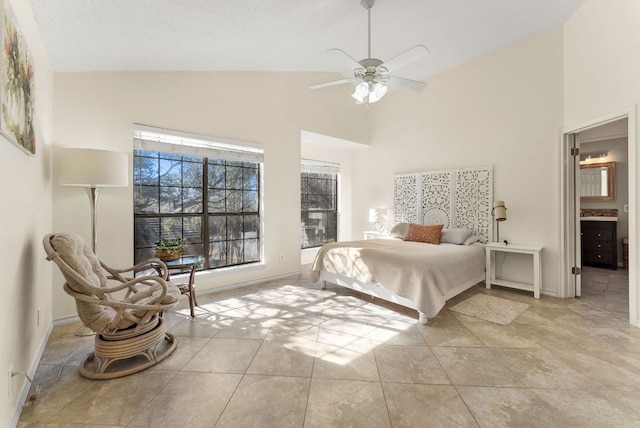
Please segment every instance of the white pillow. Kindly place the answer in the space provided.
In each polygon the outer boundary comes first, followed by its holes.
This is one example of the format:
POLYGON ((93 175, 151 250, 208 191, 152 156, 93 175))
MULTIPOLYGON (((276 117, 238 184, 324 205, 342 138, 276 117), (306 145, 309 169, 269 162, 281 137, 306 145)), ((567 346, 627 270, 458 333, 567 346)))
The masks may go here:
POLYGON ((469 245, 465 243, 473 234, 474 230, 465 228, 453 228, 449 229, 442 229, 440 243, 450 243, 460 245, 469 245))
POLYGON ((467 238, 463 244, 463 245, 467 246, 479 241, 479 239, 476 235, 472 235, 468 238, 467 238))
POLYGON ((390 236, 397 238, 404 239, 408 231, 409 225, 409 223, 398 223, 392 228, 390 232, 390 236))

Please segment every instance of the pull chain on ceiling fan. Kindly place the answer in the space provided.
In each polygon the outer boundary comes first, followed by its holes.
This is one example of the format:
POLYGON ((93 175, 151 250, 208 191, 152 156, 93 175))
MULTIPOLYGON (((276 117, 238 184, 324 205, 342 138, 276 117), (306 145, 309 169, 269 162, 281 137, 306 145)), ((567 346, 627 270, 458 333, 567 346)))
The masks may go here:
POLYGON ((353 71, 353 76, 347 76, 343 79, 312 85, 309 89, 319 89, 346 83, 350 83, 356 86, 352 97, 356 99, 357 104, 368 104, 377 102, 385 95, 390 87, 401 87, 413 90, 421 90, 426 86, 424 82, 399 77, 390 74, 401 68, 424 57, 428 53, 428 49, 422 45, 416 45, 385 62, 371 56, 371 10, 376 0, 361 0, 361 5, 367 10, 368 18, 368 58, 358 61, 342 50, 336 48, 326 51, 331 54, 337 54, 353 71))

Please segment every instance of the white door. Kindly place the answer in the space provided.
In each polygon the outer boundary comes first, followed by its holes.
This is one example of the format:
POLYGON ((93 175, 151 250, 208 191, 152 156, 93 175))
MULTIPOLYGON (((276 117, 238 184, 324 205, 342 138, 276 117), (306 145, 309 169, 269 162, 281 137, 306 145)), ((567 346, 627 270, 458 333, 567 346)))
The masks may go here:
POLYGON ((574 229, 572 246, 573 260, 572 272, 573 284, 576 298, 581 296, 581 279, 580 270, 582 265, 581 258, 581 253, 582 249, 580 213, 581 178, 579 160, 580 162, 579 147, 579 134, 573 133, 568 135, 572 156, 571 166, 572 170, 571 175, 571 186, 572 190, 569 196, 571 199, 571 209, 568 214, 573 218, 574 229))

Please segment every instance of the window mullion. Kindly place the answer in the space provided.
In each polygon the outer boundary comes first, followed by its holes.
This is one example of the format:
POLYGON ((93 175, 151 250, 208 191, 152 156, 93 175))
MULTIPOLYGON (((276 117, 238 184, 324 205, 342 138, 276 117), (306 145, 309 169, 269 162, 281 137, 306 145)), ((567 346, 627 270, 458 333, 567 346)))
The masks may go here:
POLYGON ((205 261, 204 259, 203 269, 207 270, 210 268, 209 263, 210 246, 209 239, 210 234, 209 213, 208 203, 209 199, 208 158, 204 157, 202 162, 203 174, 203 191, 202 193, 203 197, 202 204, 203 208, 202 221, 202 245, 203 243, 202 251, 205 261))

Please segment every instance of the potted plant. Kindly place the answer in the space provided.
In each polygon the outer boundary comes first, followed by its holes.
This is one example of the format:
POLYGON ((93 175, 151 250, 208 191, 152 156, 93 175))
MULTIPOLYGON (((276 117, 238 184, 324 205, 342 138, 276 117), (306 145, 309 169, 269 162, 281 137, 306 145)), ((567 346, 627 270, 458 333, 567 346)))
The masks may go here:
POLYGON ((186 239, 179 237, 178 238, 166 239, 162 239, 156 243, 155 248, 155 253, 156 257, 163 261, 168 261, 175 260, 182 256, 186 246, 186 239))

